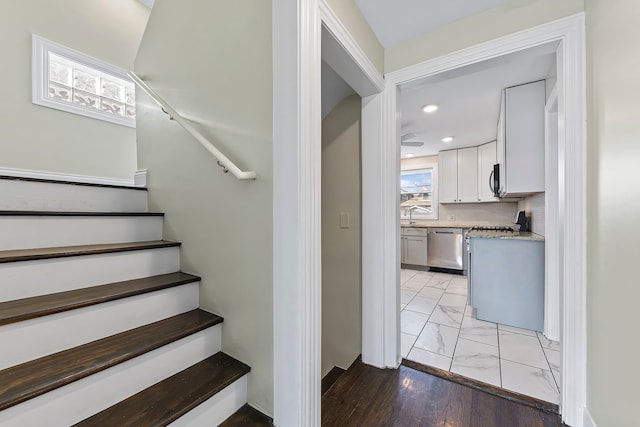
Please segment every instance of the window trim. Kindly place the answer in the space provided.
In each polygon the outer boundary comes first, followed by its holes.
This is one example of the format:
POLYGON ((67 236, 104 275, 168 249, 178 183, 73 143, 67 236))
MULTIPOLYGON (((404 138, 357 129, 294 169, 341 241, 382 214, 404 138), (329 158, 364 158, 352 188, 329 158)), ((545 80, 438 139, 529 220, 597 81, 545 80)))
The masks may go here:
MULTIPOLYGON (((414 219, 431 220, 438 220, 439 203, 438 192, 439 194, 438 181, 438 162, 430 162, 428 163, 402 168, 400 174, 402 179, 402 175, 410 173, 415 173, 421 171, 432 170, 432 185, 431 183, 432 191, 432 214, 427 214, 415 212, 413 216, 414 219)), ((409 219, 409 216, 402 216, 402 209, 399 205, 400 213, 400 219, 405 220, 409 219)))
POLYGON ((43 106, 76 114, 133 128, 136 128, 136 119, 118 116, 99 110, 94 110, 78 106, 74 104, 54 99, 48 96, 49 56, 49 52, 63 57, 106 74, 128 82, 134 83, 129 77, 126 70, 120 68, 34 34, 32 34, 32 103, 43 106))

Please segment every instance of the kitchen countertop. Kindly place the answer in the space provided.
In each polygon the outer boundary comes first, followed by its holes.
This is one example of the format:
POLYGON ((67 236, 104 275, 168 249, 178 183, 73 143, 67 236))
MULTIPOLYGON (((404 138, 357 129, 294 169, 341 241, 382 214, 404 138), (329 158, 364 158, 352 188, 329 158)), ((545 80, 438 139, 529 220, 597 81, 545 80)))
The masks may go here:
POLYGON ((496 226, 513 227, 515 224, 484 224, 474 223, 452 222, 444 222, 424 223, 420 223, 410 224, 405 221, 401 222, 401 227, 406 228, 455 228, 470 229, 476 226, 496 226))
POLYGON ((543 241, 545 240, 544 236, 529 232, 504 232, 488 231, 472 230, 467 233, 467 237, 474 238, 491 238, 509 240, 520 240, 539 241, 543 241))

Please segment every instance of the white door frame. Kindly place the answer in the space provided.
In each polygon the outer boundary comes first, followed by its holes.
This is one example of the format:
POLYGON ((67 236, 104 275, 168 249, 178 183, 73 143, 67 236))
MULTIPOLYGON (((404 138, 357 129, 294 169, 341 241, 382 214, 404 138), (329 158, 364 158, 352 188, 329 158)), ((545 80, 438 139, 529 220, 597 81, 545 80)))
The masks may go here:
MULTIPOLYGON (((564 165, 566 174, 565 188, 566 218, 570 218, 564 230, 565 250, 562 328, 563 332, 562 412, 566 423, 582 427, 586 400, 586 183, 584 17, 581 13, 396 71, 387 76, 384 92, 364 97, 362 106, 363 212, 363 361, 381 367, 397 367, 399 363, 399 224, 398 200, 399 160, 399 128, 396 99, 399 84, 555 40, 562 42, 564 55, 563 66, 566 84, 562 94, 566 100, 564 165)), ((325 0, 272 0, 273 46, 274 142, 273 208, 274 424, 280 427, 320 425, 321 283, 320 238, 321 98, 320 81, 322 24, 331 29, 339 20, 326 19, 329 8, 325 0)), ((378 82, 370 64, 348 33, 334 29, 332 33, 367 77, 378 82)))
MULTIPOLYGON (((548 338, 555 341, 561 341, 561 327, 560 290, 562 285, 561 268, 563 243, 561 240, 563 232, 561 219, 564 215, 564 208, 560 201, 560 185, 565 186, 559 182, 562 178, 559 173, 559 156, 560 147, 563 151, 564 143, 559 137, 562 132, 563 136, 565 131, 560 129, 560 124, 564 121, 558 113, 558 87, 562 85, 561 80, 550 90, 545 107, 545 243, 545 264, 544 335, 548 338)), ((561 52, 557 52, 556 58, 558 58, 561 52)))
MULTIPOLYGON (((563 238, 565 244, 563 252, 562 327, 562 378, 561 409, 564 421, 571 426, 582 426, 586 402, 586 138, 585 126, 586 118, 584 36, 584 12, 575 15, 512 34, 402 69, 386 75, 387 87, 382 95, 384 108, 382 141, 397 141, 398 130, 396 124, 396 95, 398 86, 421 78, 550 42, 559 41, 562 54, 557 56, 561 63, 558 68, 564 74, 557 79, 565 84, 558 91, 560 114, 564 113, 564 126, 559 155, 564 178, 564 188, 559 188, 564 206, 564 219, 563 238)), ((367 329, 362 332, 378 339, 383 349, 386 366, 397 366, 400 359, 397 344, 395 349, 396 359, 392 360, 390 348, 397 342, 398 326, 392 331, 387 326, 395 321, 400 304, 393 296, 399 286, 396 275, 384 274, 384 307, 376 308, 385 321, 385 328, 376 330, 367 329)), ((398 143, 382 144, 382 164, 395 166, 382 168, 382 182, 395 183, 399 176, 398 143)), ((399 223, 378 225, 383 232, 387 243, 399 241, 399 223)), ((386 187, 383 191, 383 212, 389 212, 385 220, 393 221, 390 211, 397 208, 396 197, 389 197, 386 187)), ((398 270, 397 253, 392 256, 384 256, 382 271, 398 270)), ((365 259, 363 251, 363 268, 371 267, 373 259, 365 259)), ((363 213, 373 207, 365 205, 363 200, 363 213)), ((363 179, 363 194, 369 182, 363 179)), ((363 118, 363 136, 367 124, 363 118)), ((372 231, 365 230, 363 236, 372 231)))
POLYGON ((324 0, 272 0, 273 49, 273 166, 273 247, 274 425, 281 427, 312 427, 320 425, 321 346, 321 203, 321 61, 322 57, 362 98, 383 91, 384 79, 324 0))

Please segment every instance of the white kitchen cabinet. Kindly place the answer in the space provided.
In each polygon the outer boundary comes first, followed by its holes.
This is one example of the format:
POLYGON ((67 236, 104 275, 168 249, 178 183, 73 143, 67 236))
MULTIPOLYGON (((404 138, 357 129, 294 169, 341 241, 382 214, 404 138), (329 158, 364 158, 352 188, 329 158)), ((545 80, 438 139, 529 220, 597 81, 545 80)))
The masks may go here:
POLYGON ((478 158, 477 165, 478 175, 477 179, 478 187, 478 200, 482 202, 493 201, 498 201, 492 190, 493 182, 493 166, 497 163, 496 152, 497 143, 495 141, 478 146, 478 158))
POLYGON ((426 267, 427 263, 427 228, 411 228, 403 227, 401 230, 401 263, 426 267))
POLYGON ((457 181, 458 195, 458 202, 478 202, 478 151, 477 147, 468 147, 470 148, 458 149, 458 177, 457 181))
POLYGON ((502 98, 497 135, 497 160, 500 172, 500 193, 505 196, 517 196, 544 191, 545 177, 544 130, 545 82, 542 80, 505 89, 502 98))
POLYGON ((457 185, 458 175, 458 171, 457 150, 451 150, 447 151, 441 151, 439 155, 438 174, 439 198, 440 203, 452 203, 458 201, 457 185))
POLYGON ((476 146, 462 149, 442 151, 439 154, 439 195, 441 203, 474 202, 478 202, 478 151, 476 146))

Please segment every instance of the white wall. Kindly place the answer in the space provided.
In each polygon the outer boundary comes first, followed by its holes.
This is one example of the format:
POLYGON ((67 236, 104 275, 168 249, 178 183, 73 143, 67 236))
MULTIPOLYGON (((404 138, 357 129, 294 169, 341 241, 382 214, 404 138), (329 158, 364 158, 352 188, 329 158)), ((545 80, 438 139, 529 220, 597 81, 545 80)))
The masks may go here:
POLYGON ((0 3, 0 37, 3 41, 2 66, 0 115, 2 119, 2 143, 0 147, 0 167, 119 178, 132 179, 136 168, 135 129, 31 104, 31 35, 34 33, 125 69, 131 69, 150 11, 136 0, 96 0, 88 1, 66 0, 27 0, 13 1, 5 0, 0 3))
POLYGON ((640 4, 637 0, 586 0, 588 128, 588 249, 588 405, 590 413, 598 426, 632 427, 638 425, 638 384, 640 380, 640 368, 638 364, 638 333, 635 315, 640 297, 640 289, 636 264, 640 256, 640 223, 640 182, 637 165, 640 158, 640 101, 640 56, 638 52, 640 4))
POLYGON ((388 73, 411 65, 512 33, 580 12, 584 10, 584 0, 511 0, 505 4, 478 14, 473 15, 386 49, 384 72, 388 73))
MULTIPOLYGON (((438 209, 438 221, 426 220, 418 220, 417 224, 448 223, 453 222, 447 218, 453 215, 454 221, 462 224, 483 225, 496 225, 507 226, 512 225, 512 219, 517 207, 517 203, 511 202, 490 202, 488 203, 440 203, 438 209)), ((430 163, 438 163, 438 156, 424 156, 401 160, 401 169, 414 169, 422 167, 430 163)))
POLYGON ((242 0, 156 0, 135 64, 136 69, 160 95, 215 143, 219 149, 244 169, 257 171, 257 181, 240 182, 231 175, 222 173, 214 158, 177 124, 169 120, 152 101, 141 95, 139 99, 138 140, 140 167, 149 168, 150 208, 166 212, 165 233, 168 238, 182 241, 181 255, 182 269, 203 276, 200 297, 201 308, 224 316, 222 350, 252 367, 248 380, 248 401, 269 415, 273 408, 273 231, 272 208, 273 190, 271 1, 242 0))
POLYGON ((352 95, 339 103, 327 116, 323 121, 322 132, 322 376, 326 375, 335 365, 346 370, 361 353, 362 332, 361 251, 361 199, 360 132, 361 100, 359 96, 352 95), (347 213, 349 217, 349 228, 341 228, 340 217, 341 213, 347 213))

